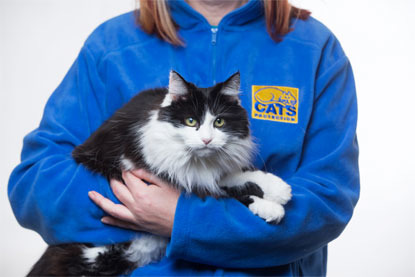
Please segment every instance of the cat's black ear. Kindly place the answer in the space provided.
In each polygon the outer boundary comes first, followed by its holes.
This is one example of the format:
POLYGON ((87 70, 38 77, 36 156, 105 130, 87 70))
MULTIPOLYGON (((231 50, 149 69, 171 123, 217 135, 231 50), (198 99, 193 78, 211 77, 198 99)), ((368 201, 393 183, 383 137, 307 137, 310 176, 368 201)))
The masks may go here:
POLYGON ((171 72, 170 70, 169 81, 168 93, 171 95, 173 100, 188 93, 188 87, 187 83, 184 79, 180 74, 173 70, 171 72))
POLYGON ((223 83, 221 91, 224 94, 229 96, 238 97, 240 90, 240 75, 239 71, 235 73, 224 82, 223 83))

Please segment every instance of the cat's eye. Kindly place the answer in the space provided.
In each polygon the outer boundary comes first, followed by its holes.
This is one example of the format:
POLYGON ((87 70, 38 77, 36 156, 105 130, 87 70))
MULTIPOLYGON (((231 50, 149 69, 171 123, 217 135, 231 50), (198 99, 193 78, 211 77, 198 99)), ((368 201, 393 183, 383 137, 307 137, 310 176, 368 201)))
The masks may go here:
POLYGON ((190 127, 195 127, 197 125, 197 121, 193 118, 190 117, 185 119, 185 124, 190 127))
POLYGON ((214 123, 214 126, 219 128, 224 126, 225 122, 225 120, 221 118, 217 118, 214 123))

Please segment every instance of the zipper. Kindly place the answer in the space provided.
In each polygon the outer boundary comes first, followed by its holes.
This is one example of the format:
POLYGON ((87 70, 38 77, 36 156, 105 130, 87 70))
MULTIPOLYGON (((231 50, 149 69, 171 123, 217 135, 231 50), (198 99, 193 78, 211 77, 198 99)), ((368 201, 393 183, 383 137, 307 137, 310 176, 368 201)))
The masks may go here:
POLYGON ((212 35, 211 39, 212 49, 212 77, 213 85, 217 84, 216 83, 216 50, 217 38, 218 28, 216 27, 212 27, 211 30, 212 35))

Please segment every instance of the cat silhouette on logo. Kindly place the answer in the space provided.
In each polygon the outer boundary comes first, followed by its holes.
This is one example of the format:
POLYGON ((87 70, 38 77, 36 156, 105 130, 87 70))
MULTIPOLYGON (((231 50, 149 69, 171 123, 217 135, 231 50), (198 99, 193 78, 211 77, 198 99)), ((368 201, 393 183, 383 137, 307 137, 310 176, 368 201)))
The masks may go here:
POLYGON ((293 106, 297 103, 297 99, 294 96, 290 91, 282 91, 282 95, 279 97, 278 102, 286 106, 293 106))
POLYGON ((285 106, 295 106, 297 102, 297 100, 293 94, 289 91, 284 91, 278 88, 268 87, 266 87, 256 92, 255 97, 256 100, 261 103, 266 105, 271 104, 276 104, 278 103, 285 106), (277 100, 278 94, 280 94, 279 98, 277 100))

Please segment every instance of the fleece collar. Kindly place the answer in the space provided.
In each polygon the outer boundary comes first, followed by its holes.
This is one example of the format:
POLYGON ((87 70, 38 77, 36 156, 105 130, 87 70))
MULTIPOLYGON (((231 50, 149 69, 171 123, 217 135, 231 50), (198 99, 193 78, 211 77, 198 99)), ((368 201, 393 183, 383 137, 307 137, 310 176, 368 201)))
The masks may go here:
MULTIPOLYGON (((251 0, 239 8, 231 12, 224 17, 221 21, 219 25, 220 28, 228 29, 237 28, 242 28, 249 23, 263 15, 263 5, 261 0, 251 0)), ((172 16, 174 20, 180 27, 184 29, 199 28, 211 28, 211 27, 207 20, 198 12, 191 7, 188 3, 183 0, 169 0, 169 5, 172 16)))

